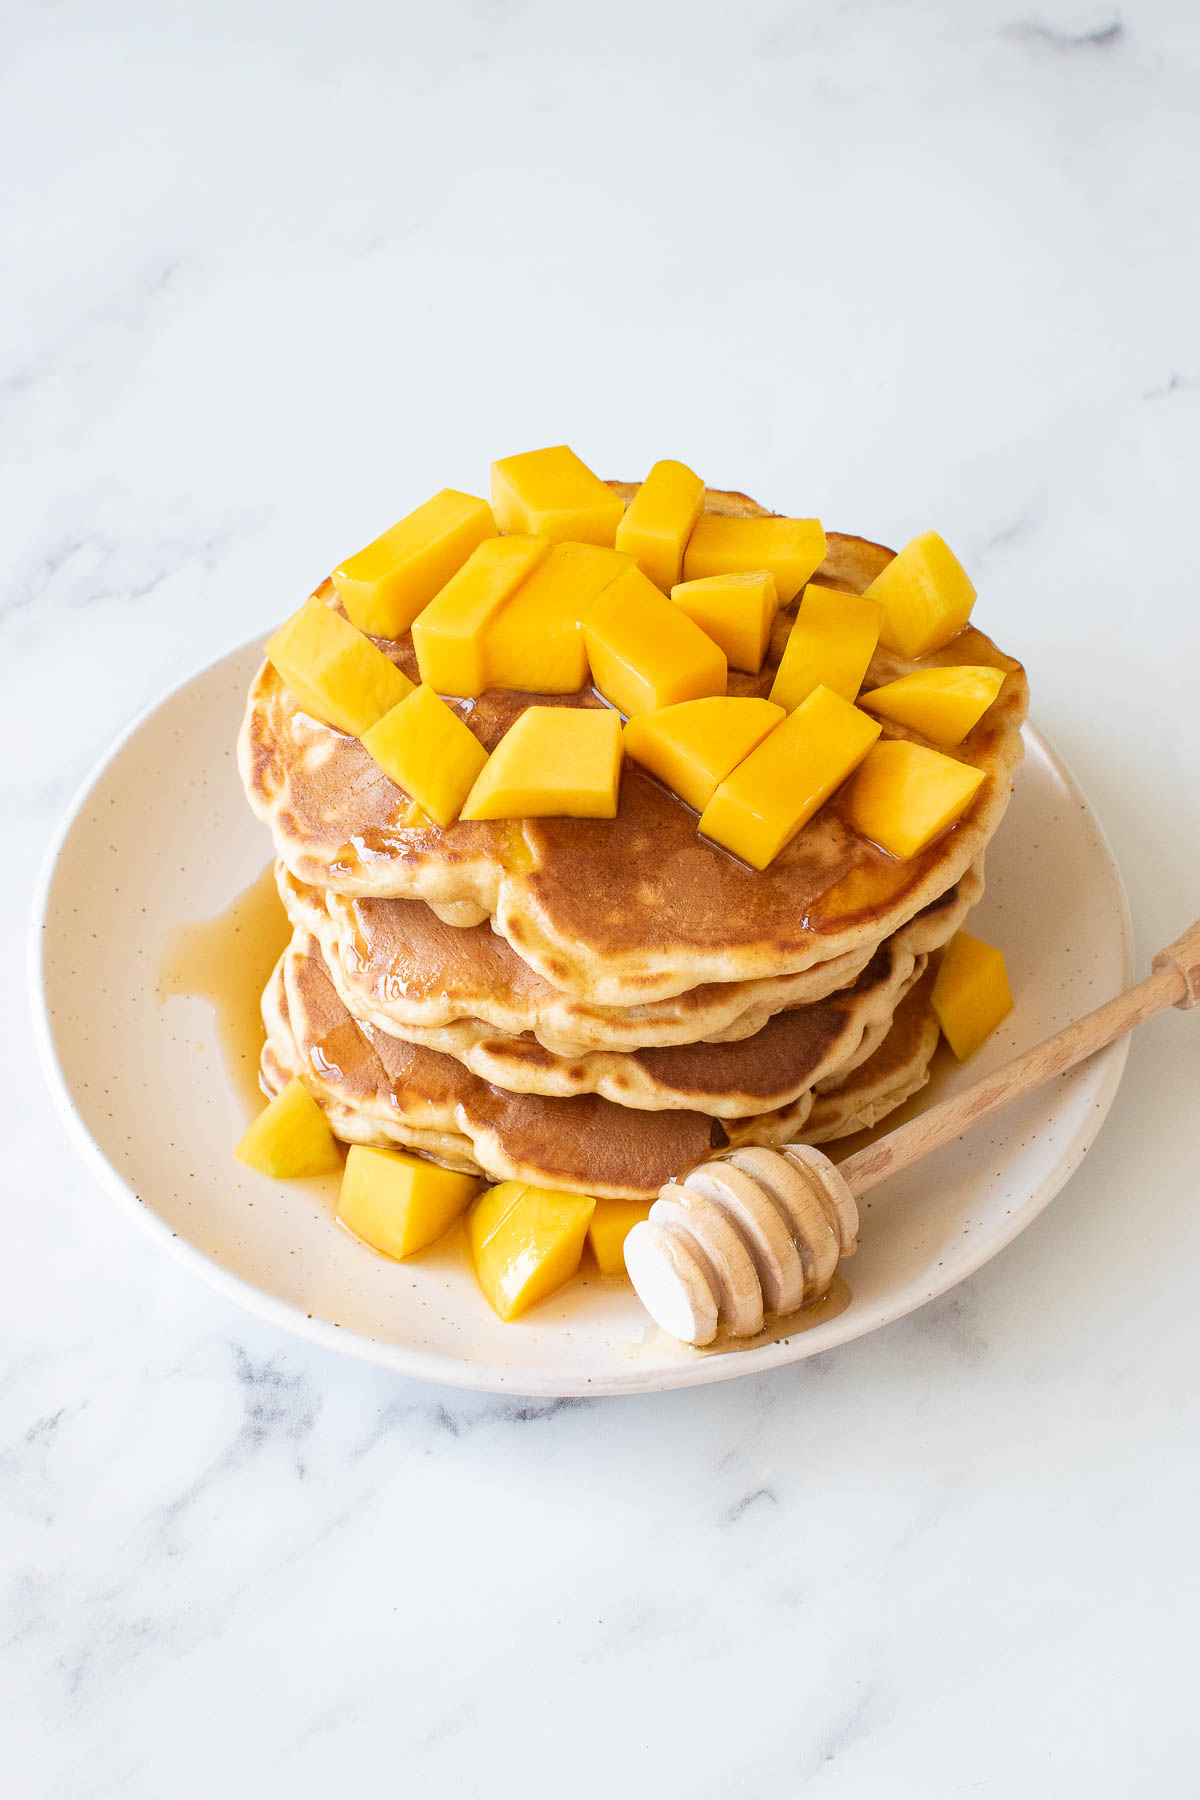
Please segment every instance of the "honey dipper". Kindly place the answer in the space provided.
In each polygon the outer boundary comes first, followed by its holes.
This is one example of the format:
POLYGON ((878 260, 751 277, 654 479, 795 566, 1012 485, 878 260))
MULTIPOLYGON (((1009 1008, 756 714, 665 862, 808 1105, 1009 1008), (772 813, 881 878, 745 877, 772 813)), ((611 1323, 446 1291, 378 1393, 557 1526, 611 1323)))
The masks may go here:
POLYGON ((669 1334, 699 1347, 712 1342, 721 1326, 733 1337, 752 1336, 762 1328, 765 1313, 786 1315, 825 1297, 840 1259, 855 1254, 859 1224, 857 1200, 872 1187, 1102 1049, 1169 1005, 1185 1009, 1200 1002, 1200 925, 1200 920, 1154 957, 1150 976, 984 1077, 836 1165, 819 1149, 806 1144, 732 1149, 697 1166, 682 1181, 664 1185, 647 1219, 633 1226, 625 1241, 626 1266, 636 1292, 656 1322, 669 1334))

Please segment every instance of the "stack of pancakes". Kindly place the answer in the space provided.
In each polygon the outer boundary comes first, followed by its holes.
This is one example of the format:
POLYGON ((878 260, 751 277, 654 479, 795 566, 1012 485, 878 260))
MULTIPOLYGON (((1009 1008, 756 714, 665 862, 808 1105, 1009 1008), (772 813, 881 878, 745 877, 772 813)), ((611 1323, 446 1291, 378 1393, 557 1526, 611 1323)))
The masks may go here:
MULTIPOLYGON (((762 873, 752 870, 698 834, 696 814, 636 763, 626 760, 616 819, 541 818, 434 826, 380 770, 360 743, 302 713, 270 663, 255 677, 238 751, 249 802, 274 832, 280 892, 295 931, 264 995, 264 1082, 273 1093, 298 1074, 345 1141, 413 1148, 448 1166, 610 1197, 645 1198, 726 1144, 828 1141, 873 1123, 923 1085, 938 1036, 929 1005, 931 962, 982 892, 982 855, 1007 806, 1028 696, 1022 668, 971 626, 918 665, 879 649, 863 686, 876 687, 920 666, 988 663, 1006 674, 998 699, 954 755, 986 774, 970 808, 950 831, 907 863, 889 857, 846 827, 836 794, 762 873)), ((603 705, 590 689, 564 698, 493 689, 475 701, 451 701, 489 752, 526 705, 603 705)), ((861 593, 893 554, 864 540, 831 534, 819 582, 861 593)), ((730 674, 729 693, 767 695, 795 614, 782 611, 760 675, 730 674)), ((708 492, 709 511, 761 515, 745 496, 708 492)), ((411 636, 380 646, 417 680, 411 636)), ((917 736, 885 721, 885 736, 917 736)))

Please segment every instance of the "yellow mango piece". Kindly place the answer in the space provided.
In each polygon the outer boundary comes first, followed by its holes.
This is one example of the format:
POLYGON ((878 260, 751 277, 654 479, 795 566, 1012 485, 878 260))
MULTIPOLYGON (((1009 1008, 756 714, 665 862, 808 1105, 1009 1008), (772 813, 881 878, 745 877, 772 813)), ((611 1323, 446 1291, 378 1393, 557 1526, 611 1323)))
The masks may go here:
POLYGON ((723 649, 730 667, 757 674, 764 658, 779 605, 775 579, 769 571, 754 571, 706 577, 674 585, 670 599, 723 649))
POLYGON ((983 771, 907 740, 890 740, 877 744, 863 763, 847 796, 845 815, 850 828, 902 861, 919 853, 963 814, 984 779, 983 771))
POLYGON ((871 712, 913 729, 934 743, 950 748, 960 744, 996 700, 1004 680, 1003 671, 990 666, 961 665, 931 668, 909 674, 861 696, 859 704, 871 712))
POLYGON ((411 1153, 352 1145, 348 1154, 336 1209, 337 1220, 359 1239, 383 1254, 396 1259, 407 1257, 433 1243, 457 1219, 484 1184, 481 1177, 445 1169, 411 1153))
POLYGON ((692 699, 724 694, 727 680, 726 658, 720 648, 635 567, 619 575, 605 590, 584 619, 583 633, 594 684, 601 694, 628 717, 692 699))
POLYGON ((769 697, 792 712, 818 686, 826 686, 846 700, 854 702, 877 644, 884 614, 878 602, 809 583, 804 592, 769 697))
POLYGON ((883 606, 885 615, 880 642, 908 658, 918 658, 944 646, 967 624, 977 593, 956 557, 938 534, 930 530, 912 539, 866 588, 865 593, 883 606))
POLYGON ((299 1078, 292 1078, 250 1125, 236 1149, 235 1156, 244 1163, 269 1176, 282 1179, 296 1178, 333 1171, 341 1165, 339 1148, 323 1111, 299 1078))
POLYGON ((315 595, 274 633, 265 647, 265 654, 301 708, 323 722, 352 736, 359 736, 414 689, 413 684, 370 639, 315 595))
POLYGON ((1014 1006, 1003 952, 961 931, 954 936, 943 953, 931 996, 932 1007, 940 1028, 957 1060, 962 1061, 973 1055, 1014 1006))
POLYGON ((641 571, 663 591, 669 591, 680 579, 684 547, 704 507, 704 483, 690 468, 678 462, 667 460, 656 462, 616 527, 615 547, 632 555, 641 571))
POLYGON ((602 1276, 617 1277, 626 1275, 623 1251, 625 1239, 634 1224, 648 1218, 652 1202, 602 1198, 597 1200, 587 1232, 587 1240, 602 1276))
POLYGON ((564 815, 588 818, 612 818, 616 815, 622 750, 620 719, 608 708, 531 706, 521 713, 498 743, 462 808, 461 817, 466 820, 564 815))
POLYGON ((588 663, 580 623, 592 604, 620 572, 633 566, 630 558, 616 551, 585 543, 563 543, 556 546, 483 628, 483 656, 487 685, 543 693, 573 693, 588 684, 588 663))
POLYGON ((826 553, 826 539, 820 521, 777 517, 742 518, 706 513, 698 521, 685 548, 683 573, 686 581, 715 575, 768 569, 774 577, 780 604, 788 604, 822 564, 826 553))
POLYGON ((376 636, 398 638, 483 539, 497 535, 492 510, 484 500, 445 488, 335 570, 332 579, 349 619, 363 632, 376 636))
POLYGON ((699 831, 758 869, 763 870, 864 758, 881 733, 881 727, 840 696, 820 686, 721 782, 701 815, 699 831))
POLYGON ((468 1247, 480 1286, 496 1313, 508 1323, 559 1288, 577 1272, 588 1228, 596 1203, 592 1197, 507 1181, 490 1190, 473 1203, 467 1217, 466 1230, 468 1247))
POLYGON ((420 685, 362 736, 363 746, 387 776, 408 794, 429 818, 442 828, 450 825, 487 762, 487 752, 462 719, 427 685, 420 685))
POLYGON ((412 637, 422 681, 441 694, 477 698, 488 684, 482 647, 487 624, 547 556, 550 547, 546 541, 524 535, 485 540, 412 623, 412 637))
POLYGON ((651 771, 689 805, 702 813, 720 782, 782 721, 784 709, 762 698, 721 696, 689 701, 630 719, 623 731, 625 753, 651 771))
POLYGON ((502 532, 535 534, 553 542, 578 541, 611 547, 625 508, 621 499, 566 446, 558 446, 506 458, 492 464, 492 502, 495 519, 502 532))

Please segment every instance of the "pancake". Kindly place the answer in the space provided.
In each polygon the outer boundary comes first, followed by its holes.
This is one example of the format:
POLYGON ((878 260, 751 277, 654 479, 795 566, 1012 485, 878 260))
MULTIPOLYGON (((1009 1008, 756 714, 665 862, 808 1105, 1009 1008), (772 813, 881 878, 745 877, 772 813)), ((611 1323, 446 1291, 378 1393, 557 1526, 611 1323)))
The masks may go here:
POLYGON ((817 1145, 871 1128, 927 1084, 931 1062, 939 1041, 939 1028, 931 1007, 931 992, 936 969, 931 966, 898 1007, 892 1027, 877 1049, 849 1075, 829 1082, 816 1095, 802 1134, 806 1141, 817 1145))
MULTIPOLYGON (((431 825, 354 740, 299 712, 271 666, 264 664, 253 684, 239 745, 239 764, 252 807, 271 826, 278 854, 300 881, 342 893, 426 900, 462 925, 488 915, 498 933, 551 985, 596 1006, 629 1008, 677 996, 704 984, 779 979, 864 950, 861 969, 879 943, 956 883, 982 854, 1008 803, 1028 696, 1024 672, 970 625, 945 647, 916 663, 878 650, 863 686, 878 686, 914 669, 962 662, 999 667, 1006 677, 998 699, 954 755, 986 775, 970 808, 950 831, 910 862, 898 863, 848 830, 836 794, 762 873, 754 871, 697 834, 695 814, 636 763, 625 764, 617 817, 610 821, 557 818, 431 825)), ((562 698, 492 689, 476 701, 451 702, 489 751, 527 704, 602 705, 590 689, 562 698)), ((887 563, 892 552, 860 539, 830 534, 828 555, 816 579, 842 591, 860 592, 887 563)), ((768 692, 795 609, 780 613, 761 675, 730 674, 731 694, 768 692)), ((708 493, 708 510, 761 516, 764 510, 743 496, 708 493)), ((411 636, 382 645, 407 673, 416 675, 411 636)), ((917 736, 885 721, 886 737, 917 736)), ((336 604, 328 582, 318 592, 336 604)))

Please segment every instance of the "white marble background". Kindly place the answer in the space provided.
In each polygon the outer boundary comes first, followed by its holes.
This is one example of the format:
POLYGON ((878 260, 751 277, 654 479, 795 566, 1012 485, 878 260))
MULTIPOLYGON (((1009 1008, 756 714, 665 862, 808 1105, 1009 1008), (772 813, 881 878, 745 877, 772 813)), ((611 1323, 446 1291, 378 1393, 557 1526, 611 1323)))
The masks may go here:
POLYGON ((985 619, 1030 665, 1037 718, 1079 772, 1128 877, 1143 959, 1200 907, 1196 474, 1200 18, 1187 0, 743 0, 742 4, 197 0, 8 0, 0 10, 3 278, 0 282, 0 824, 8 852, 3 983, 4 1252, 0 1257, 0 1791, 16 1800, 192 1800, 192 1796, 741 1796, 1194 1796, 1200 1788, 1195 1679, 1199 1025, 1172 1015, 1138 1041, 1102 1144, 1048 1214, 996 1263, 943 1301, 873 1338, 767 1378, 637 1401, 529 1405, 437 1392, 329 1358, 253 1323, 155 1255, 86 1177, 53 1120, 28 1051, 19 951, 34 869, 57 813, 106 740, 159 690, 280 616, 341 555, 442 482, 478 489, 490 457, 567 436, 603 472, 636 477, 657 455, 681 455, 719 484, 894 542, 936 523, 976 574, 985 619))

